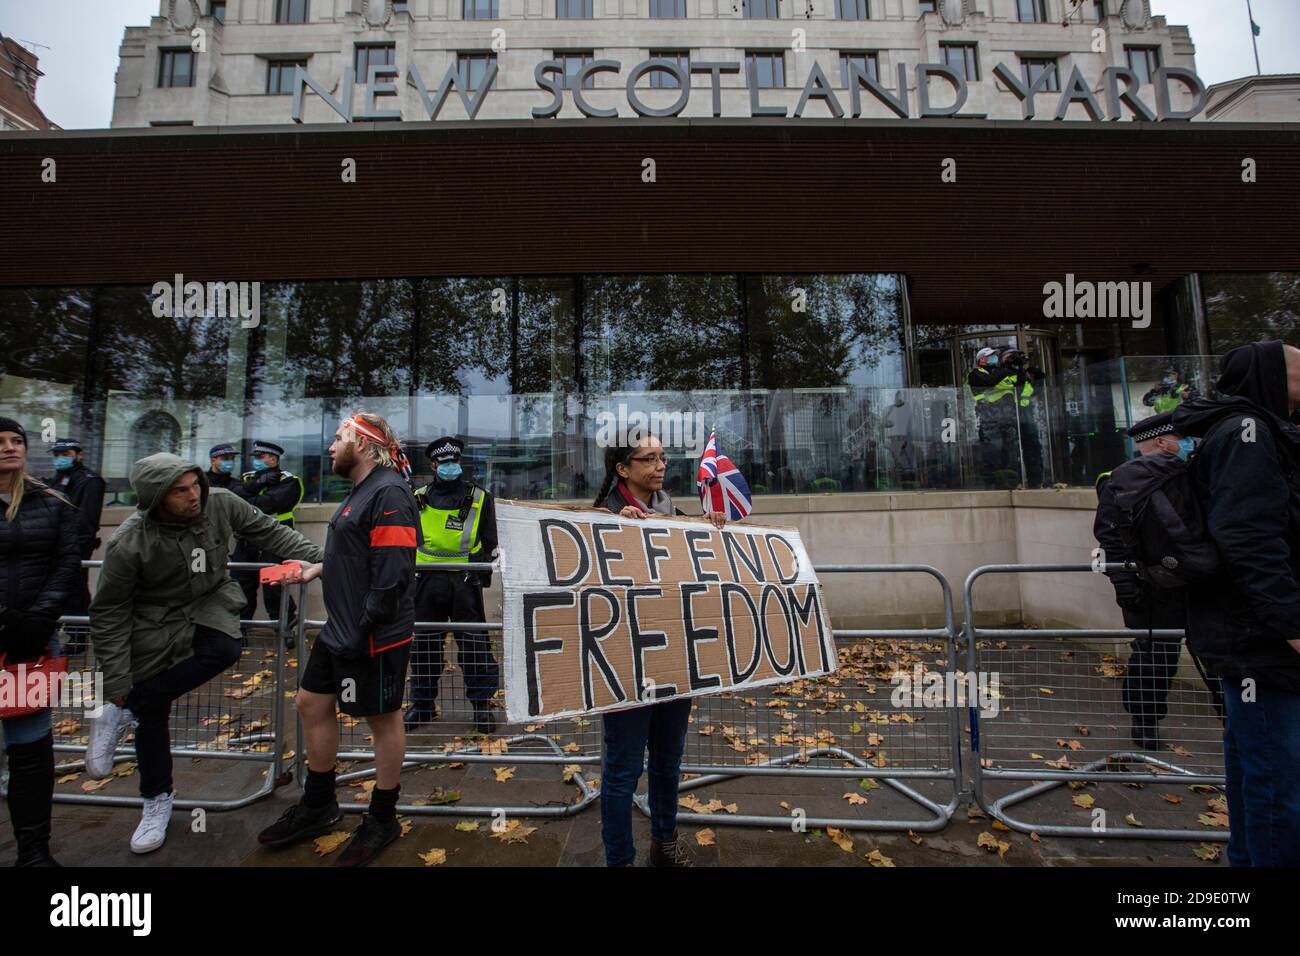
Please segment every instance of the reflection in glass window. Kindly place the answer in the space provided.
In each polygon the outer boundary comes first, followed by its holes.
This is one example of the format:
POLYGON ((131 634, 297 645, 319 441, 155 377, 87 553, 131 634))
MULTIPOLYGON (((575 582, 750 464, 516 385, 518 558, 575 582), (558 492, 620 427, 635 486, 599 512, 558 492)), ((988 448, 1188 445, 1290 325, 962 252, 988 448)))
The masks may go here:
MULTIPOLYGON (((563 74, 556 77, 562 89, 575 89, 577 85, 577 75, 583 67, 594 60, 593 52, 557 52, 553 57, 563 66, 563 74)), ((582 89, 594 89, 594 77, 588 73, 583 82, 582 89)))
POLYGON ((194 87, 195 71, 195 59, 193 51, 186 49, 160 49, 159 54, 159 68, 157 84, 161 88, 176 87, 194 87))
MULTIPOLYGON (((492 53, 457 53, 458 79, 463 88, 470 91, 477 90, 486 74, 490 64, 496 63, 496 55, 492 53)), ((490 88, 496 88, 496 77, 494 77, 490 88)))
POLYGON ((746 52, 746 59, 747 76, 753 76, 758 89, 776 89, 785 87, 785 72, 783 51, 773 52, 746 52))
POLYGON ((463 0, 463 19, 499 19, 499 0, 463 0))
MULTIPOLYGON (((689 51, 659 50, 651 50, 648 58, 669 60, 677 65, 689 76, 689 51)), ((655 70, 648 75, 650 88, 673 89, 679 89, 677 78, 670 73, 660 70, 655 70)))
POLYGON ((850 87, 850 66, 855 66, 873 79, 878 79, 878 55, 874 52, 855 53, 844 52, 840 53, 840 64, 841 84, 846 89, 850 87))
POLYGON ((1022 78, 1026 85, 1032 86, 1042 74, 1046 74, 1048 78, 1040 92, 1060 92, 1059 75, 1056 58, 1043 58, 1023 57, 1022 62, 1022 78))
POLYGON ((1138 80, 1144 85, 1151 85, 1154 81, 1156 71, 1161 67, 1160 50, 1159 46, 1126 46, 1125 49, 1129 68, 1134 72, 1138 80))
POLYGON ((395 64, 395 44, 355 44, 355 81, 359 84, 366 84, 368 80, 368 70, 372 66, 395 64))
POLYGON ((942 62, 952 68, 967 81, 977 81, 979 77, 977 45, 968 43, 940 43, 940 49, 942 62))

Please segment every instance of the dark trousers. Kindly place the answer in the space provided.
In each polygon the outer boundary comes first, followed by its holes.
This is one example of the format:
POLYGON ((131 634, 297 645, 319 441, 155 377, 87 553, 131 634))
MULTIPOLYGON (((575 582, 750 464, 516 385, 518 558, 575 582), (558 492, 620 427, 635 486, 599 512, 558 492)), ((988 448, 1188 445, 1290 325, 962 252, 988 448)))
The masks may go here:
POLYGON ((192 644, 194 652, 192 656, 135 685, 127 695, 126 706, 139 720, 134 739, 140 778, 140 794, 147 799, 172 791, 172 763, 170 751, 169 717, 175 701, 231 667, 239 660, 241 651, 239 641, 211 628, 196 626, 192 644))
POLYGON ((1168 714, 1168 696, 1173 678, 1177 670, 1182 644, 1180 639, 1167 640, 1141 638, 1133 640, 1122 688, 1122 701, 1124 709, 1136 719, 1146 722, 1161 721, 1168 714))
POLYGON ((1043 480, 1043 459, 1038 430, 1029 408, 1020 408, 1018 419, 1016 410, 1010 403, 1011 399, 1004 399, 995 405, 985 407, 979 412, 978 425, 986 480, 995 485, 999 483, 998 471, 1013 473, 1018 479, 1021 474, 1021 457, 1024 463, 1024 480, 1027 487, 1040 487, 1043 480))
POLYGON ((1258 683, 1254 701, 1242 701, 1243 687, 1225 682, 1224 695, 1227 717, 1224 732, 1224 749, 1229 826, 1228 860, 1231 866, 1300 866, 1300 695, 1258 683))
MULTIPOLYGON (((417 574, 416 622, 466 621, 479 622, 485 621, 482 591, 472 571, 468 582, 464 571, 430 571, 417 574)), ((459 665, 463 674, 467 698, 471 701, 487 701, 499 688, 499 669, 486 631, 461 631, 456 633, 459 665)), ((437 696, 439 682, 444 666, 444 631, 416 630, 411 669, 411 701, 416 708, 431 709, 437 696)))
MULTIPOLYGON (((245 606, 241 612, 241 620, 250 620, 256 617, 260 570, 244 570, 231 573, 239 583, 245 598, 245 606)), ((234 559, 238 561, 280 563, 283 559, 267 551, 262 551, 244 542, 238 542, 234 559)), ((278 621, 281 609, 281 592, 287 589, 283 586, 264 585, 261 589, 264 604, 269 618, 274 621, 278 621)), ((291 625, 297 615, 297 604, 290 593, 287 597, 289 604, 288 621, 291 625)))
POLYGON ((602 715, 604 751, 600 797, 602 835, 607 866, 628 866, 636 859, 632 832, 632 803, 648 748, 648 793, 652 837, 661 840, 671 840, 676 828, 679 776, 692 702, 688 697, 602 715))

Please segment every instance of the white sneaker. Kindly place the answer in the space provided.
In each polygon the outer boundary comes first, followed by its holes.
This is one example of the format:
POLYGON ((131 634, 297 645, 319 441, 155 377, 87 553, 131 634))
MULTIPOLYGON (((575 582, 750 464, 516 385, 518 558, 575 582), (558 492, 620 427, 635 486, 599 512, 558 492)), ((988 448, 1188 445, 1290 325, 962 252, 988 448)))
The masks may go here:
POLYGON ((100 716, 89 719, 90 737, 85 757, 85 770, 91 778, 107 777, 112 771, 116 749, 128 733, 139 723, 132 711, 105 700, 100 716))
POLYGON ((161 847, 165 841, 174 801, 174 794, 168 793, 156 797, 145 799, 142 818, 131 839, 130 845, 132 852, 139 854, 151 852, 161 847))

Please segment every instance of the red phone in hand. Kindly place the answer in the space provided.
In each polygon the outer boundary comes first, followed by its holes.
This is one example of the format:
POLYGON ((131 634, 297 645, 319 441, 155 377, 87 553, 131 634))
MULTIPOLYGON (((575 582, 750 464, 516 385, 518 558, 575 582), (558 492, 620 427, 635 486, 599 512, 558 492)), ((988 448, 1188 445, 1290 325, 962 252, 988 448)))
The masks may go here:
POLYGON ((302 572, 302 566, 300 562, 294 561, 285 561, 278 565, 260 569, 260 583, 272 585, 294 583, 301 580, 302 572))

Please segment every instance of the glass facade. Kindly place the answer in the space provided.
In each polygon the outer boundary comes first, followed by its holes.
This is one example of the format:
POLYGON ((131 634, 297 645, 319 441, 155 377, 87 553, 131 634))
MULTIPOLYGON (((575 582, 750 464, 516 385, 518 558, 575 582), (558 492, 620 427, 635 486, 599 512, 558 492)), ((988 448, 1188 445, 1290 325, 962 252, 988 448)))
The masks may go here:
MULTIPOLYGON (((669 447, 669 491, 691 498, 698 455, 712 428, 757 495, 1004 487, 1058 483, 1086 485, 1127 456, 1123 428, 1152 411, 1143 400, 1172 363, 1206 395, 1215 370, 1198 358, 1167 359, 1171 318, 1159 310, 1149 330, 1113 323, 956 327, 910 323, 903 279, 890 273, 841 275, 689 274, 432 277, 261 283, 256 327, 201 304, 173 316, 146 286, 0 289, 0 413, 22 420, 31 432, 78 436, 118 502, 130 503, 127 475, 133 460, 163 449, 202 461, 213 443, 268 438, 286 447, 286 467, 304 475, 308 501, 335 501, 344 493, 324 454, 338 421, 358 408, 384 414, 403 437, 419 474, 428 476, 423 447, 442 433, 465 437, 474 476, 503 498, 583 500, 599 486, 605 439, 643 417, 669 447), (1010 426, 990 421, 965 383, 977 353, 984 346, 1021 350, 1034 370, 1032 399, 1010 426)), ((1300 330, 1300 275, 1294 274, 1202 275, 1204 310, 1213 353, 1263 338, 1293 339, 1300 330)), ((48 454, 35 447, 33 469, 48 471, 48 454)))

